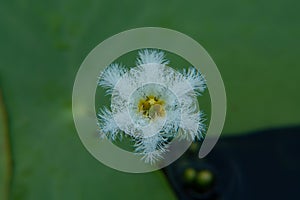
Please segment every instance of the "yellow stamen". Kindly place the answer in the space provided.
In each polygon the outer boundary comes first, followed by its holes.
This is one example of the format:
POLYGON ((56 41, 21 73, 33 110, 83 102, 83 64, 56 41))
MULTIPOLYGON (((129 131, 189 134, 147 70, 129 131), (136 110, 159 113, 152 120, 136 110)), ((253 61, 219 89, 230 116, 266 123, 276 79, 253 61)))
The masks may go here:
POLYGON ((146 99, 141 99, 138 106, 138 111, 141 113, 146 117, 151 118, 149 119, 154 119, 158 117, 163 117, 165 114, 164 106, 164 101, 160 100, 156 97, 151 95, 152 96, 147 96, 146 99))

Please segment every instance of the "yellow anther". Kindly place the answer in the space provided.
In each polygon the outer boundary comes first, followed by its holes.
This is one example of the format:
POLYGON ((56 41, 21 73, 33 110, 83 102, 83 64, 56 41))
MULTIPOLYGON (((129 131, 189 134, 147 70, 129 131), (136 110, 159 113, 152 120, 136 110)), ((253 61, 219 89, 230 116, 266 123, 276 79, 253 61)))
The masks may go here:
POLYGON ((147 96, 146 99, 144 99, 140 100, 138 107, 138 111, 144 115, 146 117, 151 118, 149 119, 154 119, 157 117, 163 117, 165 113, 164 107, 164 103, 163 101, 158 99, 157 97, 153 96, 147 96))

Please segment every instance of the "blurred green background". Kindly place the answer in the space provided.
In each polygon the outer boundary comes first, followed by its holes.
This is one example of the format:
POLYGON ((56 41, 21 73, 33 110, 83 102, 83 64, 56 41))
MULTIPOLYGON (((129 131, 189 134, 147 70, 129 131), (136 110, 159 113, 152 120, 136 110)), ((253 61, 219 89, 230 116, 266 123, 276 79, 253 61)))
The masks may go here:
POLYGON ((110 36, 128 29, 147 26, 165 27, 187 34, 204 46, 218 66, 225 84, 228 100, 228 109, 226 122, 222 137, 228 134, 239 134, 250 130, 299 124, 300 103, 299 54, 300 39, 299 0, 269 0, 189 1, 117 1, 89 0, 83 1, 75 0, 71 1, 55 0, 42 1, 34 0, 0 0, 0 88, 2 95, 0 106, 0 199, 22 199, 26 200, 57 199, 177 199, 161 171, 147 174, 129 174, 118 172, 103 165, 96 160, 85 150, 78 137, 72 120, 71 99, 73 83, 77 71, 85 56, 98 44, 110 36))

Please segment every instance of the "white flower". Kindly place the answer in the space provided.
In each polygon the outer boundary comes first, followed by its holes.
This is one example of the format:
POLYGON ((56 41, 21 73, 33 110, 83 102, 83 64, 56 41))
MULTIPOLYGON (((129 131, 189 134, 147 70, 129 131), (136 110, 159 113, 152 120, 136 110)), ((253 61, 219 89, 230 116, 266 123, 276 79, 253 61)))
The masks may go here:
POLYGON ((153 163, 162 158, 168 147, 168 143, 175 138, 192 141, 196 139, 202 139, 205 131, 204 116, 202 111, 199 111, 197 96, 201 95, 206 88, 205 80, 201 73, 193 67, 186 69, 181 73, 168 66, 169 62, 162 51, 145 49, 140 51, 136 62, 137 66, 128 70, 124 67, 118 64, 112 64, 105 69, 100 75, 98 84, 107 90, 107 94, 111 94, 111 110, 104 108, 99 111, 98 116, 98 124, 101 137, 106 137, 112 141, 122 138, 122 133, 129 136, 135 141, 135 152, 142 155, 142 159, 147 163, 153 163))

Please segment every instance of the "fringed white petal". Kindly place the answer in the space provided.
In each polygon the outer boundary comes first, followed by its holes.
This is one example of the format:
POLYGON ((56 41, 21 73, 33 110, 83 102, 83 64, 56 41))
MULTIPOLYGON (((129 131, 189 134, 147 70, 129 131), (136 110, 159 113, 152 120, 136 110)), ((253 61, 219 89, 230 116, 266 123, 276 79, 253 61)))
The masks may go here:
POLYGON ((184 115, 182 116, 183 118, 181 122, 180 127, 182 131, 182 134, 179 135, 180 138, 185 139, 191 141, 193 141, 195 139, 197 131, 198 131, 198 115, 196 114, 192 114, 194 115, 184 115))
POLYGON ((114 88, 117 83, 121 78, 127 71, 122 65, 115 63, 114 63, 110 65, 99 75, 98 85, 99 85, 106 89, 107 89, 107 94, 111 94, 114 88))
POLYGON ((194 141, 196 138, 200 140, 203 139, 205 128, 204 119, 202 118, 203 114, 202 112, 198 112, 193 114, 184 113, 182 114, 182 118, 180 126, 180 131, 178 135, 178 136, 180 139, 184 139, 190 141, 194 141))
POLYGON ((114 120, 117 125, 119 128, 119 129, 123 131, 127 134, 131 136, 135 136, 139 134, 140 134, 141 131, 137 129, 137 128, 132 121, 132 120, 127 110, 121 110, 113 114, 114 120))
POLYGON ((135 147, 136 147, 135 151, 138 155, 139 154, 143 155, 142 159, 147 163, 153 164, 155 162, 163 158, 162 155, 163 153, 167 151, 166 139, 164 138, 158 133, 158 134, 153 135, 152 137, 140 138, 136 140, 136 142, 135 147))
POLYGON ((105 107, 104 108, 104 109, 99 110, 98 117, 99 121, 98 123, 100 136, 101 138, 105 138, 105 135, 109 140, 113 141, 116 140, 118 135, 122 139, 120 134, 119 134, 120 130, 116 123, 114 119, 111 111, 105 107))
POLYGON ((183 75, 178 72, 174 77, 172 81, 170 82, 169 87, 178 97, 180 97, 185 94, 188 93, 195 91, 193 89, 193 88, 185 78, 183 75))
POLYGON ((119 96, 124 99, 128 99, 133 92, 139 87, 136 80, 134 78, 131 73, 131 70, 125 74, 120 78, 118 82, 114 88, 113 94, 114 92, 118 93, 119 96))
POLYGON ((183 71, 183 75, 185 79, 186 80, 190 83, 193 89, 197 94, 197 95, 201 95, 201 94, 206 88, 206 81, 204 77, 196 68, 192 67, 191 67, 187 69, 189 70, 184 69, 183 71))
POLYGON ((139 50, 138 56, 139 56, 136 62, 137 65, 150 64, 154 63, 159 64, 164 64, 162 65, 169 64, 169 60, 166 59, 165 56, 164 52, 156 50, 149 49, 145 49, 140 51, 139 50))

